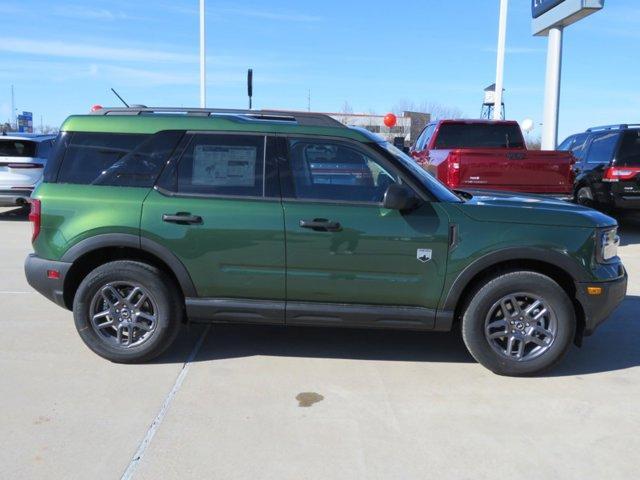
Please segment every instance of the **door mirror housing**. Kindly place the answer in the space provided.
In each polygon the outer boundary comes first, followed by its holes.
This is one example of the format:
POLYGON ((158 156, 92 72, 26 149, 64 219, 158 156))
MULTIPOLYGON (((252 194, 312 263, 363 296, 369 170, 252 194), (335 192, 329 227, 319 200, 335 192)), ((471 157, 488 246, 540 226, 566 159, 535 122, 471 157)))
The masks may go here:
POLYGON ((396 184, 390 184, 385 193, 383 199, 383 206, 384 208, 402 211, 409 211, 414 209, 419 205, 420 200, 412 189, 404 185, 396 184))

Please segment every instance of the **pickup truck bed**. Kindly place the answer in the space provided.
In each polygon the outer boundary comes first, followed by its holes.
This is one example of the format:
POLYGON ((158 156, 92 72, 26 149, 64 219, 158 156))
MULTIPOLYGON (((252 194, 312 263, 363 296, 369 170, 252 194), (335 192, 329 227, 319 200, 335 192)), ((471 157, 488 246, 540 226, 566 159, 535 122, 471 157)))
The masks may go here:
POLYGON ((519 127, 516 122, 495 122, 476 120, 467 121, 442 121, 427 126, 410 152, 418 163, 451 188, 510 191, 568 197, 572 195, 574 178, 573 165, 575 160, 572 154, 565 152, 527 150, 519 127), (431 136, 428 130, 431 126, 431 136))

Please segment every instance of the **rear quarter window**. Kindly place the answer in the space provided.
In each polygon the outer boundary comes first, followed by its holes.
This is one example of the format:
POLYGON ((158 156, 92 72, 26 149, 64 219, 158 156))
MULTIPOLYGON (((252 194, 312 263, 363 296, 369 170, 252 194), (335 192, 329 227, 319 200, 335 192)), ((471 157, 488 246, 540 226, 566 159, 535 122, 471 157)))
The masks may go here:
POLYGON ((58 183, 84 184, 92 184, 107 170, 117 162, 131 152, 146 139, 148 135, 128 134, 115 134, 74 132, 71 136, 67 146, 57 180, 58 183))
POLYGON ((640 130, 629 130, 624 134, 616 160, 618 165, 629 166, 633 166, 635 167, 640 166, 640 130))

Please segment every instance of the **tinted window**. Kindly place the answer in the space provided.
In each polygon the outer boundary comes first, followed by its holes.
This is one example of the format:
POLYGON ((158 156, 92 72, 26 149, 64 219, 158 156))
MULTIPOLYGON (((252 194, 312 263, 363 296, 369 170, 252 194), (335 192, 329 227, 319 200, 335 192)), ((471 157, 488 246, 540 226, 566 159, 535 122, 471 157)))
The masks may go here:
POLYGON ((264 188, 264 156, 265 136, 239 135, 195 134, 192 139, 178 165, 177 188, 178 193, 216 195, 249 196, 263 196, 264 188))
POLYGON ((20 140, 12 139, 0 139, 0 156, 21 157, 36 157, 36 143, 31 141, 19 139, 20 140))
POLYGON ((559 145, 558 144, 557 150, 563 151, 567 151, 570 150, 574 140, 577 136, 571 136, 566 139, 559 145))
POLYGON ((427 126, 420 136, 416 144, 416 149, 419 151, 424 150, 427 146, 432 136, 436 126, 435 123, 427 126))
POLYGON ((389 185, 397 182, 397 176, 372 156, 351 145, 336 141, 317 141, 306 139, 291 139, 289 143, 290 165, 293 178, 293 197, 307 199, 370 202, 377 203, 382 201, 384 193, 389 185))
POLYGON ((617 164, 628 166, 640 166, 640 130, 631 130, 624 133, 621 145, 617 157, 617 164))
POLYGON ((445 123, 440 126, 436 141, 434 148, 438 149, 457 148, 524 148, 524 141, 518 124, 503 124, 481 123, 477 124, 455 123, 445 123))
POLYGON ((106 171, 147 139, 149 135, 131 134, 85 133, 76 132, 71 135, 57 179, 59 183, 86 184, 92 184, 106 171))
POLYGON ((614 152, 620 135, 615 131, 614 133, 605 133, 597 136, 592 140, 587 157, 587 163, 609 163, 613 158, 614 152))
POLYGON ((184 132, 174 131, 166 131, 154 134, 132 151, 106 169, 94 180, 93 184, 98 185, 137 187, 152 187, 163 166, 169 158, 184 132))
POLYGON ((590 135, 586 133, 575 135, 573 144, 571 150, 575 157, 579 160, 584 160, 589 139, 590 135))
POLYGON ((49 156, 52 145, 52 141, 50 140, 46 140, 39 143, 37 149, 37 157, 47 159, 49 156))

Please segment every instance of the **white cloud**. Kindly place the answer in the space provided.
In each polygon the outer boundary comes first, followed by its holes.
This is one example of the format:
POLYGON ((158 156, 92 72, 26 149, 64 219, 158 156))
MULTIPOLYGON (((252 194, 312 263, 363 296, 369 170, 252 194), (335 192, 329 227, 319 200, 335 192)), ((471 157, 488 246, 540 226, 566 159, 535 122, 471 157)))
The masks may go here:
POLYGON ((70 18, 109 21, 129 19, 132 18, 120 11, 114 11, 103 8, 93 8, 81 5, 76 5, 66 4, 64 5, 58 5, 53 8, 52 14, 57 16, 70 18))
POLYGON ((245 7, 243 8, 217 8, 214 13, 219 13, 270 20, 288 22, 313 23, 322 21, 322 17, 290 11, 266 10, 261 10, 249 7, 245 7))
POLYGON ((79 42, 70 42, 47 40, 33 40, 12 37, 4 38, 0 37, 0 51, 14 53, 72 58, 83 58, 99 60, 135 61, 140 62, 172 62, 185 63, 197 61, 197 55, 141 48, 117 47, 108 47, 97 45, 90 45, 79 42))

